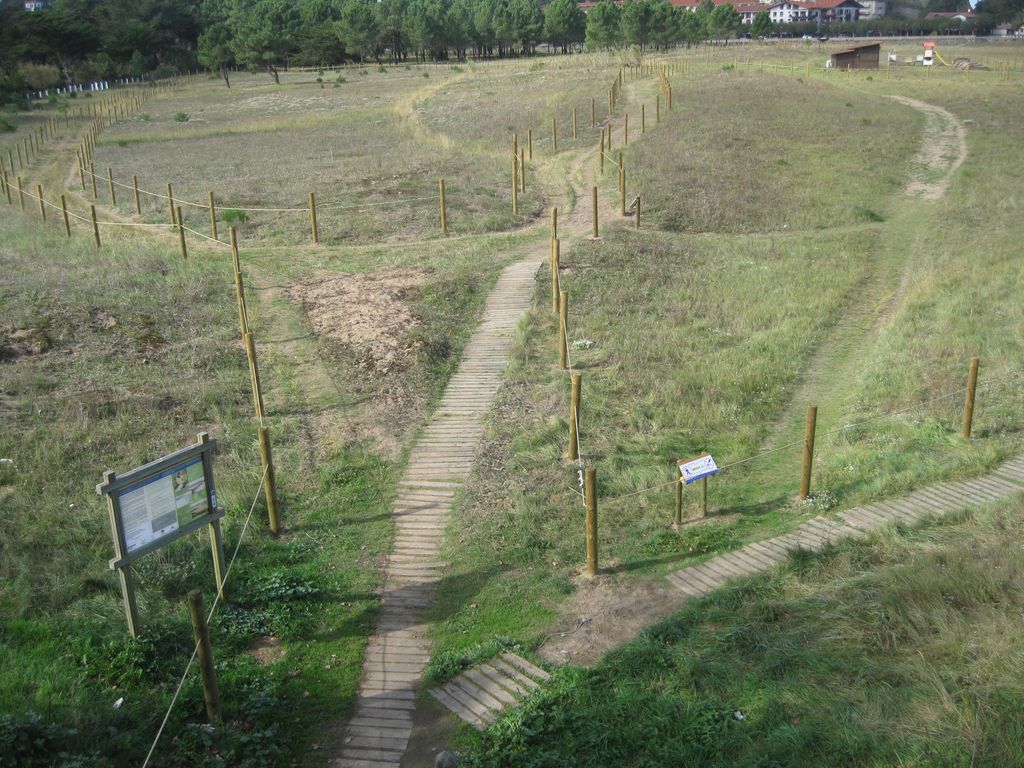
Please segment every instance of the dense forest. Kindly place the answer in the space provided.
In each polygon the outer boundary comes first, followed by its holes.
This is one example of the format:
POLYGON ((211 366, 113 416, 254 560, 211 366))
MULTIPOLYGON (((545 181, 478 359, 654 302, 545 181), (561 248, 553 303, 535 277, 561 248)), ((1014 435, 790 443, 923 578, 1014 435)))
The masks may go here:
MULTIPOLYGON (((554 0, 542 6, 537 0, 57 0, 44 10, 27 13, 20 2, 0 0, 0 102, 21 99, 25 91, 124 76, 165 76, 202 67, 220 72, 229 86, 231 69, 263 70, 276 79, 279 67, 321 66, 353 61, 399 62, 531 55, 542 42, 563 53, 586 48, 622 47, 655 48, 732 38, 741 28, 739 16, 730 5, 716 6, 708 0, 694 13, 673 6, 666 0, 631 0, 620 5, 604 0, 585 15, 574 0, 554 0)), ((949 20, 884 19, 834 27, 829 32, 901 34, 963 32, 1020 17, 1024 0, 981 0, 982 19, 965 25, 949 20)), ((780 32, 764 19, 755 28, 758 37, 780 32)), ((789 35, 814 30, 814 25, 790 26, 789 35)), ((948 4, 947 0, 931 0, 929 5, 948 4)))

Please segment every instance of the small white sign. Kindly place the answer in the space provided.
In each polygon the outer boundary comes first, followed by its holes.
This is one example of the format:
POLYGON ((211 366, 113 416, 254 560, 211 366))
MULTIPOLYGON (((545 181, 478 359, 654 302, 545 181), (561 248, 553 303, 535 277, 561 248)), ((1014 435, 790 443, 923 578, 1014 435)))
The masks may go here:
POLYGON ((702 456, 684 463, 680 461, 679 468, 680 472, 685 484, 688 485, 698 480, 718 473, 718 468, 713 458, 709 453, 702 456))

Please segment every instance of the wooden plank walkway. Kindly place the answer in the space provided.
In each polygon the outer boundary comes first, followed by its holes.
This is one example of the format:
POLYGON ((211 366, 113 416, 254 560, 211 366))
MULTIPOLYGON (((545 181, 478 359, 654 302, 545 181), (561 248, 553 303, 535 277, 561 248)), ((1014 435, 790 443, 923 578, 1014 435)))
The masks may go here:
MULTIPOLYGON (((714 557, 700 564, 681 569, 665 576, 674 589, 662 595, 677 609, 687 600, 702 597, 732 580, 765 571, 782 562, 796 549, 819 551, 829 542, 862 535, 890 523, 900 522, 911 524, 929 516, 946 514, 1001 500, 1024 491, 1024 456, 1019 456, 1005 463, 989 475, 961 482, 940 483, 921 489, 901 498, 873 503, 841 512, 834 517, 819 516, 806 521, 789 533, 749 544, 735 551, 714 557)), ((457 716, 477 728, 483 728, 507 707, 519 704, 546 676, 534 676, 525 687, 517 677, 515 669, 500 669, 503 677, 495 679, 494 675, 503 659, 496 659, 461 674, 445 685, 430 691, 433 696, 457 716), (509 690, 495 691, 491 685, 496 681, 509 690), (520 682, 520 690, 510 689, 510 683, 520 682)))
POLYGON ((517 655, 506 651, 498 657, 465 671, 448 682, 429 691, 434 698, 463 720, 480 730, 493 721, 497 715, 507 707, 521 704, 529 694, 550 677, 548 673, 517 655))
POLYGON ((502 379, 515 326, 531 302, 535 275, 542 260, 533 255, 504 269, 486 303, 483 320, 465 348, 461 364, 448 385, 439 407, 412 451, 391 513, 395 520, 395 535, 384 573, 380 610, 374 633, 369 637, 355 715, 346 727, 340 755, 331 763, 336 768, 397 768, 412 732, 416 690, 432 647, 424 632, 444 563, 438 560, 438 550, 454 496, 469 474, 483 430, 483 421, 502 379))

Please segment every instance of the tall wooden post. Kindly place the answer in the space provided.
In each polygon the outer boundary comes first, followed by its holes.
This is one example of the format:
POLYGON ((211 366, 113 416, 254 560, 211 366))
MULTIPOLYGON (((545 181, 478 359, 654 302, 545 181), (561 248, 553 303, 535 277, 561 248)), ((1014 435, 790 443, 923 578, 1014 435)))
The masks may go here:
POLYGON ((214 193, 212 191, 208 191, 208 208, 210 217, 211 235, 214 240, 218 240, 218 235, 217 214, 214 193))
POLYGON ((137 176, 133 174, 132 179, 133 193, 135 206, 137 215, 142 215, 140 195, 138 184, 137 176))
POLYGON ((243 338, 248 360, 250 370, 253 393, 254 407, 256 414, 258 420, 262 423, 264 418, 264 404, 262 394, 262 390, 254 339, 252 332, 247 330, 243 338))
POLYGON ((568 418, 569 426, 569 433, 567 453, 567 458, 574 461, 579 459, 578 442, 578 432, 580 413, 580 402, 582 373, 574 371, 571 377, 570 405, 568 418))
POLYGON ((269 526, 272 533, 276 535, 280 532, 280 524, 278 515, 276 495, 276 481, 268 427, 260 426, 258 431, 261 456, 264 473, 264 485, 267 507, 269 526))
POLYGON ((533 142, 532 129, 528 129, 528 159, 532 161, 533 159, 533 142))
POLYGON ((66 199, 66 195, 62 194, 60 195, 63 220, 67 238, 71 236, 70 221, 66 199))
POLYGON ((592 128, 596 128, 596 105, 594 97, 591 97, 591 110, 592 128))
POLYGON ((236 290, 236 301, 239 314, 240 326, 240 332, 243 338, 248 332, 248 324, 244 290, 244 285, 240 268, 240 261, 236 230, 234 226, 231 226, 229 231, 236 290))
POLYGON ((551 127, 552 141, 553 151, 556 152, 558 151, 557 137, 557 132, 556 119, 552 116, 551 123, 551 127))
POLYGON ((512 164, 512 214, 518 214, 518 160, 513 157, 512 164))
POLYGON ((598 190, 597 186, 593 186, 592 191, 592 235, 595 239, 599 237, 598 210, 598 190))
POLYGON ((598 569, 598 533, 596 487, 596 470, 589 466, 585 471, 586 534, 586 543, 587 555, 586 574, 591 577, 596 576, 598 569))
POLYGON ((100 235, 96 213, 95 205, 90 205, 90 210, 94 239, 97 249, 101 247, 100 235))
POLYGON ((557 207, 553 207, 551 211, 551 239, 558 239, 558 211, 557 207))
POLYGON ((519 165, 520 187, 520 193, 526 193, 525 164, 525 150, 521 149, 519 155, 519 165))
POLYGON ((112 175, 112 169, 108 167, 108 171, 107 176, 111 203, 112 207, 117 205, 115 187, 112 175))
POLYGON ((44 200, 42 186, 38 183, 36 187, 37 191, 37 196, 41 220, 45 223, 47 219, 46 214, 45 202, 44 200))
POLYGON ((962 437, 967 438, 971 437, 976 388, 978 373, 979 361, 979 357, 972 357, 970 361, 968 382, 963 413, 962 437))
POLYGON ((90 161, 89 167, 89 171, 91 179, 91 183, 93 196, 94 199, 98 199, 98 194, 96 178, 94 164, 90 161))
POLYGON ((676 466, 673 470, 677 476, 674 484, 675 492, 675 506, 673 527, 677 529, 681 528, 682 522, 683 494, 684 484, 683 479, 676 466))
POLYGON ((708 478, 704 476, 701 480, 701 499, 700 504, 702 517, 706 517, 708 509, 708 478))
POLYGON ((559 281, 560 241, 556 238, 552 238, 551 243, 550 262, 552 286, 551 296, 552 300, 552 311, 556 313, 559 311, 559 281))
POLYGON ((603 127, 600 134, 599 157, 599 164, 600 174, 604 176, 604 165, 605 155, 604 151, 605 137, 605 130, 603 127))
POLYGON ((311 234, 312 244, 319 244, 319 235, 317 217, 315 196, 315 192, 309 192, 309 206, 310 216, 311 234))
POLYGON ((567 346, 568 342, 567 335, 568 301, 568 291, 559 291, 559 331, 558 335, 559 339, 559 347, 558 351, 559 367, 562 371, 567 369, 567 346))
POLYGON ((173 192, 171 183, 167 183, 167 197, 169 209, 170 222, 173 226, 177 224, 175 207, 174 203, 173 192))
POLYGON ((187 249, 185 235, 185 229, 183 221, 182 210, 180 206, 176 207, 178 223, 177 225, 179 237, 179 242, 181 253, 183 258, 187 259, 187 249))
POLYGON ((188 593, 188 600, 195 641, 197 645, 197 660, 199 666, 204 700, 208 719, 212 723, 221 723, 221 708, 217 681, 206 617, 204 609, 202 594, 197 588, 188 593))
POLYGON ((645 135, 646 129, 645 105, 641 104, 641 133, 645 135))
POLYGON ((798 500, 802 501, 806 499, 810 493, 811 478, 815 439, 817 407, 812 405, 807 409, 803 450, 803 460, 800 489, 798 500))
POLYGON ((439 181, 440 222, 441 230, 443 234, 447 234, 448 230, 447 225, 446 204, 445 183, 445 179, 442 177, 439 181))

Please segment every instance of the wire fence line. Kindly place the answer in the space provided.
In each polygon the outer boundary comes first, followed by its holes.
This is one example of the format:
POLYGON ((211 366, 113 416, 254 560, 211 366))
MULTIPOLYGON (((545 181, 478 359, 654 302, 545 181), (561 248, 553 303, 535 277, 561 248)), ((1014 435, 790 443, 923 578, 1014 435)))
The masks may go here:
MULTIPOLYGON (((960 389, 940 395, 906 408, 873 416, 816 434, 816 440, 856 429, 867 424, 886 419, 892 419, 925 408, 938 402, 964 396, 964 390, 960 389)), ((718 467, 719 473, 791 448, 804 445, 805 439, 800 439, 756 453, 750 456, 727 463, 718 467)), ((603 505, 619 501, 675 485, 678 479, 644 488, 617 496, 601 500, 603 505)), ((982 390, 1009 381, 1012 375, 1008 375, 998 379, 988 380, 977 385, 978 389, 982 390)))

